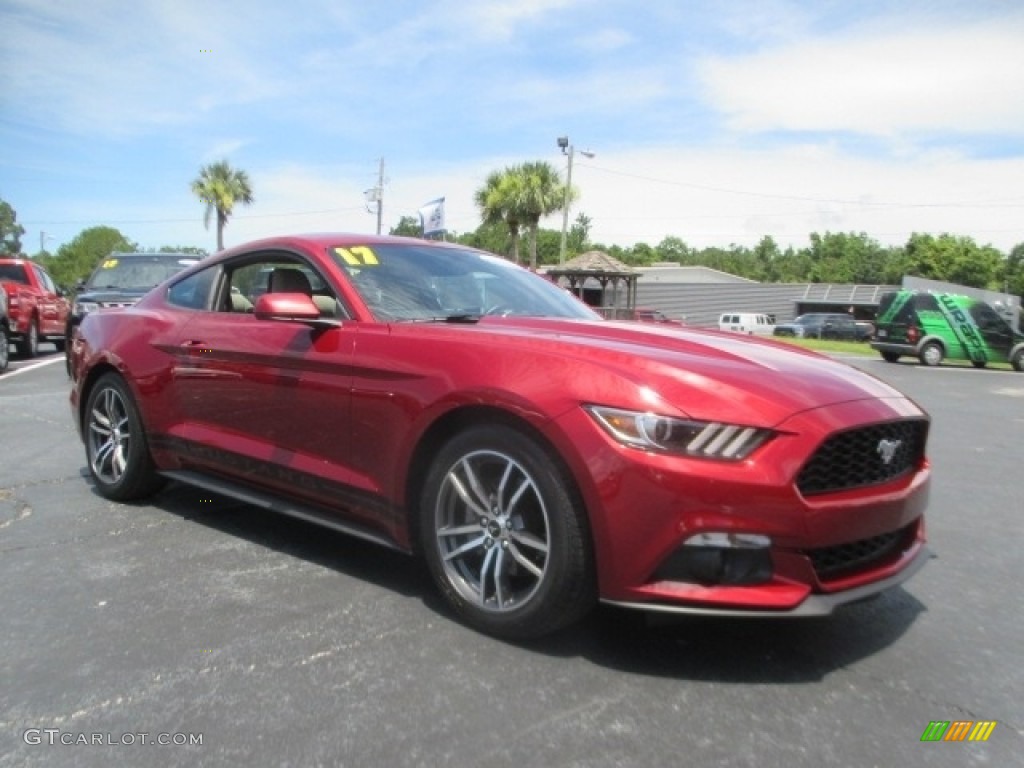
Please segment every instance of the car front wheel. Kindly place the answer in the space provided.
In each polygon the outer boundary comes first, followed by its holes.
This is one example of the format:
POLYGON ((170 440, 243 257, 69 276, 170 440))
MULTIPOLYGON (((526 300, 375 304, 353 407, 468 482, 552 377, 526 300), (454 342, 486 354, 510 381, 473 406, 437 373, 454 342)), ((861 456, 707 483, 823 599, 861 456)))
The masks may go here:
POLYGON ((1024 372, 1024 349, 1019 349, 1013 356, 1010 361, 1011 365, 1016 372, 1024 372))
POLYGON ((156 472, 150 455, 138 409, 124 380, 118 374, 108 373, 101 377, 92 389, 87 402, 84 425, 87 459, 91 475, 100 494, 109 499, 123 501, 142 498, 152 494, 163 484, 163 480, 156 472))
POLYGON ((454 437, 440 452, 429 471, 420 500, 420 542, 430 571, 446 600, 467 623, 483 632, 510 639, 523 639, 545 635, 575 621, 590 609, 596 598, 591 551, 585 516, 563 469, 539 442, 512 428, 500 425, 477 426, 454 437))

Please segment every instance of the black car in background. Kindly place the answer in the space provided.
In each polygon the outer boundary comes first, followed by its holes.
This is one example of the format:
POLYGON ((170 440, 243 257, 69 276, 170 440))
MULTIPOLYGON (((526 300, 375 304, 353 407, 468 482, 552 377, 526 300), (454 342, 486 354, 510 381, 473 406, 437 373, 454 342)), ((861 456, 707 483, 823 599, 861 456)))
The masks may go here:
POLYGON ((100 309, 132 306, 150 290, 168 278, 199 261, 199 256, 181 253, 114 253, 100 263, 91 275, 80 287, 68 316, 65 332, 65 350, 69 350, 75 330, 87 314, 100 309))
POLYGON ((858 327, 853 317, 847 314, 837 313, 811 313, 798 316, 792 323, 777 324, 773 332, 775 336, 786 336, 800 338, 838 339, 843 340, 862 340, 866 338, 865 331, 858 327))

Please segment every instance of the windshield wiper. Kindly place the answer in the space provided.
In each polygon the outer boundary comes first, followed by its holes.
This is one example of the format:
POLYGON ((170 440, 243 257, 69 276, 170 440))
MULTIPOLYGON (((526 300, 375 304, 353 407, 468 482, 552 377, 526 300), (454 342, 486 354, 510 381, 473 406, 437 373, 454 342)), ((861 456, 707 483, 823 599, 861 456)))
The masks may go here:
POLYGON ((396 322, 415 323, 437 323, 441 322, 454 323, 475 323, 479 322, 481 315, 478 313, 455 313, 447 315, 434 316, 419 318, 405 318, 396 320, 396 322))

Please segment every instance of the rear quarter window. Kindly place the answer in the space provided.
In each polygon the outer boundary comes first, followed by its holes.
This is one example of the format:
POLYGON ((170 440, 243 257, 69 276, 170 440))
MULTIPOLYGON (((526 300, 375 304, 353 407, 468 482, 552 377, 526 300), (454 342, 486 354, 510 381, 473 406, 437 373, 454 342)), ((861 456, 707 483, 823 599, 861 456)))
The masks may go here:
POLYGON ((217 269, 212 268, 203 270, 175 283, 168 288, 167 301, 171 304, 183 308, 200 310, 209 308, 211 291, 217 274, 217 269))
POLYGON ((0 264, 0 280, 14 282, 28 285, 28 280, 26 276, 24 266, 20 264, 0 264))

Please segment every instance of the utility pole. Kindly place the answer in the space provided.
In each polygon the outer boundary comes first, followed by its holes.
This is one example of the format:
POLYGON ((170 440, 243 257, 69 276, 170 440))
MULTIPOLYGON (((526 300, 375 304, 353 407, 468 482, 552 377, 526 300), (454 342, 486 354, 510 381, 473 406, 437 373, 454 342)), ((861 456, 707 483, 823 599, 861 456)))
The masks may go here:
MULTIPOLYGON (((365 190, 364 195, 367 203, 375 203, 377 222, 376 228, 377 236, 381 234, 382 225, 383 203, 383 187, 385 182, 384 173, 384 159, 382 156, 379 161, 378 183, 375 187, 365 190)), ((367 205, 367 211, 373 213, 372 209, 367 205)))
POLYGON ((376 231, 377 235, 381 235, 382 223, 383 201, 384 169, 384 158, 381 156, 379 164, 377 206, 377 224, 376 231))
MULTIPOLYGON (((561 232, 559 256, 559 265, 564 264, 566 259, 567 235, 569 210, 572 191, 572 173, 575 150, 568 137, 564 136, 557 139, 557 144, 568 159, 567 175, 562 208, 563 216, 561 232)), ((586 158, 591 159, 595 157, 595 153, 581 150, 580 153, 586 158)))

